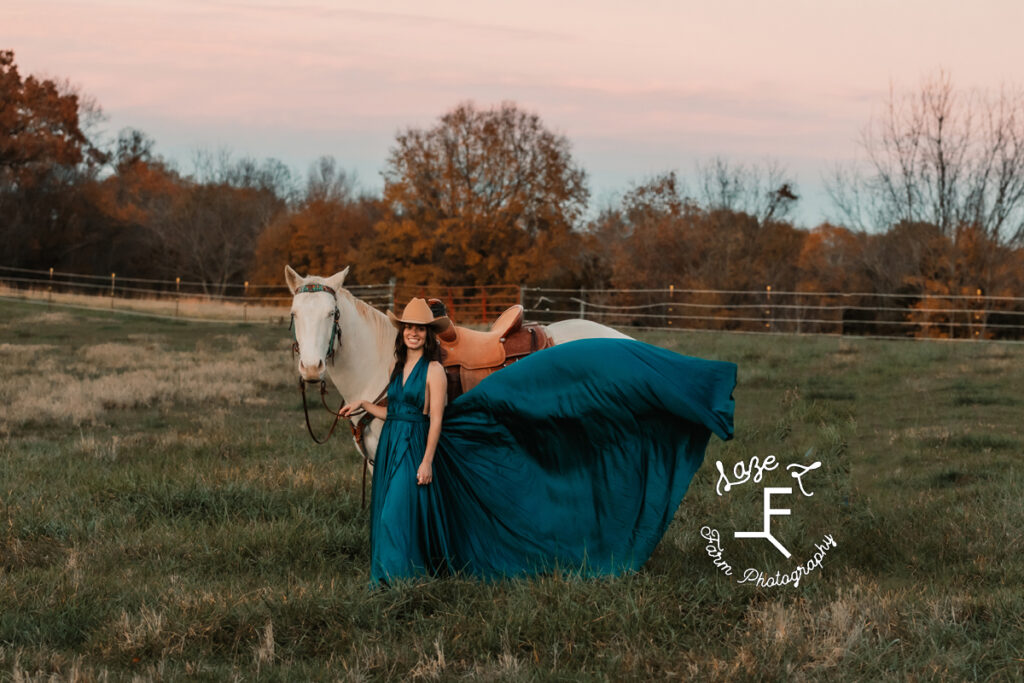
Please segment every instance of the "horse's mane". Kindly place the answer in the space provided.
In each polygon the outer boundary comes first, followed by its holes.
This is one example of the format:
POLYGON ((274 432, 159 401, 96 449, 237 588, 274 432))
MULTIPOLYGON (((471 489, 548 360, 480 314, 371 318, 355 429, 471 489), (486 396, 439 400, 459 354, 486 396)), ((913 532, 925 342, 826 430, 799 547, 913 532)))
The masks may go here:
POLYGON ((370 328, 376 335, 380 344, 386 348, 390 348, 394 343, 395 332, 394 328, 384 313, 354 296, 351 292, 344 288, 338 288, 338 295, 344 298, 352 304, 357 315, 365 320, 370 328))

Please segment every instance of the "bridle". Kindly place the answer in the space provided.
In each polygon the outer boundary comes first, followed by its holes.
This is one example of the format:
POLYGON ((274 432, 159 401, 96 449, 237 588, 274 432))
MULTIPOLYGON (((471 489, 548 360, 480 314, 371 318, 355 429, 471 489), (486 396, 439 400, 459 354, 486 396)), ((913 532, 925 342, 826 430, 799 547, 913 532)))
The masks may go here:
MULTIPOLYGON (((334 301, 333 321, 329 340, 328 349, 325 359, 333 364, 335 356, 335 339, 337 339, 337 346, 340 347, 342 342, 342 333, 340 325, 340 310, 337 305, 337 295, 334 289, 322 284, 316 283, 314 284, 305 284, 298 288, 294 294, 322 292, 329 293, 334 301)), ((294 359, 295 354, 300 351, 295 329, 295 316, 294 311, 291 315, 289 329, 293 334, 292 354, 294 359)))
MULTIPOLYGON (((334 364, 336 345, 340 349, 342 342, 342 331, 340 325, 340 311, 337 305, 337 295, 335 289, 322 284, 303 284, 293 294, 325 292, 331 295, 335 302, 332 327, 327 352, 325 359, 334 364)), ((331 438, 341 417, 340 408, 336 411, 326 404, 327 386, 326 380, 319 380, 321 402, 325 410, 333 415, 334 419, 328 432, 322 439, 317 437, 311 425, 306 397, 306 380, 299 376, 299 385, 307 429, 314 442, 322 446, 331 438)), ((366 506, 366 475, 368 466, 373 466, 376 462, 367 453, 364 442, 365 430, 375 418, 364 410, 357 422, 349 421, 351 431, 359 453, 363 458, 363 480, 362 507, 366 506)), ((292 353, 293 360, 299 349, 295 328, 295 314, 291 313, 290 328, 293 336, 292 353)), ((386 405, 387 388, 373 402, 378 405, 386 405)), ((342 397, 342 407, 346 403, 342 397)))

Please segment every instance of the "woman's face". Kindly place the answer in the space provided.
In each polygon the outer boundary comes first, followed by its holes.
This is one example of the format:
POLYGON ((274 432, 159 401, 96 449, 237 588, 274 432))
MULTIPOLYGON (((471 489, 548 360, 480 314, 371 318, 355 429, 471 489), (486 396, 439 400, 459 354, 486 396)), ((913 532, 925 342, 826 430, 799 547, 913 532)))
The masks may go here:
POLYGON ((427 332, 426 327, 422 325, 409 324, 405 324, 403 330, 403 339, 407 348, 414 350, 422 348, 425 343, 427 332))

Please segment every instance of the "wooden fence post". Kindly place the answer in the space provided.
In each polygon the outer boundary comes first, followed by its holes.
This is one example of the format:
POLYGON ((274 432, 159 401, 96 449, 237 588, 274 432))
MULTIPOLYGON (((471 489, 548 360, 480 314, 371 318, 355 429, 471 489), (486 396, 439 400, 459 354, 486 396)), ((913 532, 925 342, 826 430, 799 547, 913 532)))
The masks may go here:
POLYGON ((670 284, 669 288, 670 300, 669 305, 667 311, 668 314, 666 320, 668 326, 672 326, 673 324, 672 318, 673 308, 671 305, 674 299, 674 284, 670 284))

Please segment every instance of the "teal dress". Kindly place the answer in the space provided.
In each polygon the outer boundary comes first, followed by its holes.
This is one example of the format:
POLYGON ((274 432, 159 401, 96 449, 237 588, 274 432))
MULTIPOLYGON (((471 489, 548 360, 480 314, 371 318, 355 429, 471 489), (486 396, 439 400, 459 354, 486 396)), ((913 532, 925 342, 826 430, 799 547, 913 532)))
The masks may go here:
POLYGON ((569 342, 532 355, 492 375, 447 406, 434 465, 434 483, 418 488, 414 480, 425 446, 427 423, 423 415, 426 363, 421 360, 403 387, 400 377, 389 386, 388 416, 378 448, 373 484, 371 575, 377 581, 454 572, 491 579, 566 570, 586 576, 616 574, 641 568, 665 532, 703 458, 711 433, 724 440, 732 437, 736 365, 691 358, 633 340, 594 339, 569 342))
POLYGON ((444 560, 448 548, 443 537, 443 506, 439 496, 439 487, 417 485, 416 475, 424 454, 429 422, 424 412, 427 360, 421 357, 403 384, 402 372, 397 372, 388 387, 387 418, 378 444, 372 483, 371 516, 371 576, 373 583, 386 583, 395 579, 436 573, 439 568, 446 567, 444 560))

